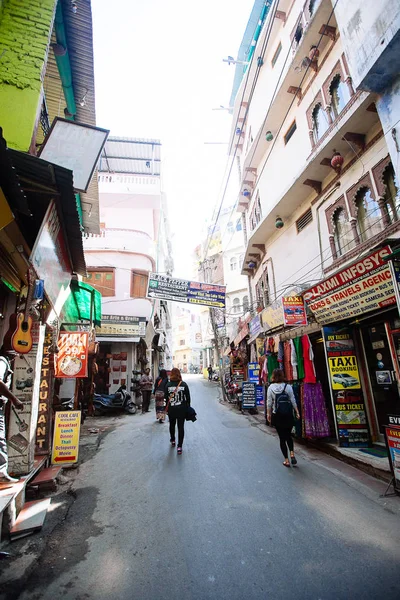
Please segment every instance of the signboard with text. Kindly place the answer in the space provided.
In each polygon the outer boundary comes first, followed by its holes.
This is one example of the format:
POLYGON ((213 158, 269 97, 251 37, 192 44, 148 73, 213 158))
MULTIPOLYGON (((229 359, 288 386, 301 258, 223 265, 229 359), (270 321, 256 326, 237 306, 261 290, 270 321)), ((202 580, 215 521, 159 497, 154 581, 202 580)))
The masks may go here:
POLYGON ((81 411, 58 411, 55 413, 54 434, 51 460, 52 464, 70 464, 78 462, 81 415, 81 411))
POLYGON ((149 273, 147 297, 154 299, 166 300, 185 303, 208 306, 218 308, 224 308, 225 304, 226 286, 179 279, 168 276, 155 273, 149 273))
POLYGON ((117 315, 102 315, 101 322, 101 327, 96 327, 96 334, 100 336, 115 336, 123 338, 124 337, 145 337, 146 333, 146 318, 140 317, 117 315))
POLYGON ((352 318, 370 311, 396 304, 395 291, 393 285, 391 270, 388 264, 384 259, 391 254, 390 246, 385 246, 348 267, 303 293, 304 300, 315 316, 318 322, 322 324, 352 318))
POLYGON ((88 367, 88 332, 61 332, 58 341, 59 352, 56 361, 56 372, 55 374, 57 378, 83 378, 87 377, 88 367))
POLYGON ((43 349, 43 355, 41 367, 41 372, 39 396, 39 403, 38 418, 36 430, 36 445, 35 454, 40 455, 48 455, 50 448, 51 417, 54 383, 54 361, 51 356, 50 350, 53 340, 53 335, 50 327, 46 325, 45 337, 43 349))
POLYGON ((285 326, 303 326, 307 325, 307 319, 305 306, 303 296, 289 296, 282 298, 283 313, 284 323, 285 326))
POLYGON ((272 303, 261 312, 261 318, 262 324, 264 331, 268 332, 270 330, 283 326, 284 322, 283 315, 282 303, 279 301, 277 301, 272 303))
POLYGON ((248 380, 257 384, 259 383, 259 379, 260 367, 258 363, 248 363, 248 380))
POLYGON ((261 323, 260 315, 258 315, 252 319, 249 323, 249 332, 251 337, 257 336, 259 334, 263 331, 261 323))
POLYGON ((396 491, 400 493, 400 426, 391 425, 385 427, 385 434, 388 452, 390 466, 394 479, 394 486, 396 491))
POLYGON ((351 329, 347 326, 341 327, 334 326, 323 328, 323 333, 328 364, 329 375, 340 447, 369 447, 371 443, 369 428, 363 395, 352 333, 351 329))
POLYGON ((257 399, 257 395, 256 384, 250 381, 242 382, 242 409, 250 409, 256 407, 257 399))

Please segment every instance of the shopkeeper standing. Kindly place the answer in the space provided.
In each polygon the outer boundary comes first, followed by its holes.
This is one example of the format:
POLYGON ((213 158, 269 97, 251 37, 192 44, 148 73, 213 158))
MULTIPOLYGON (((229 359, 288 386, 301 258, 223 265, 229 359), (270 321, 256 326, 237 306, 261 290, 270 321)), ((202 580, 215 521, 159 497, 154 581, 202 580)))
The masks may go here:
POLYGON ((6 438, 5 415, 5 409, 7 400, 10 400, 15 407, 19 409, 22 409, 24 405, 10 390, 11 378, 12 373, 9 359, 6 351, 2 348, 0 351, 0 483, 5 482, 13 483, 18 481, 18 479, 12 478, 8 473, 8 458, 6 438))

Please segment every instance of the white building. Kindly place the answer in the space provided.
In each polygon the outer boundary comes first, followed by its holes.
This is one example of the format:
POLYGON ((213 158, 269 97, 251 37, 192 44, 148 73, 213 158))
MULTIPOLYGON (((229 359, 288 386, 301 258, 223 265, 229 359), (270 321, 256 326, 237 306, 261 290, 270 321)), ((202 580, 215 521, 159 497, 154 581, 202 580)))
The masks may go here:
POLYGON ((146 298, 149 272, 154 271, 171 273, 173 267, 169 237, 167 204, 161 183, 161 143, 157 140, 148 140, 110 137, 102 154, 99 167, 100 213, 101 234, 87 237, 84 244, 88 273, 87 281, 102 293, 102 327, 97 333, 101 355, 100 392, 105 386, 111 393, 125 382, 129 388, 132 371, 140 371, 149 366, 155 377, 162 366, 170 368, 172 361, 171 346, 171 319, 166 302, 152 301, 146 298))
POLYGON ((199 312, 193 308, 189 309, 184 304, 174 303, 171 309, 173 320, 173 337, 172 341, 173 355, 173 366, 178 368, 184 373, 199 372, 203 369, 202 352, 202 336, 199 312))

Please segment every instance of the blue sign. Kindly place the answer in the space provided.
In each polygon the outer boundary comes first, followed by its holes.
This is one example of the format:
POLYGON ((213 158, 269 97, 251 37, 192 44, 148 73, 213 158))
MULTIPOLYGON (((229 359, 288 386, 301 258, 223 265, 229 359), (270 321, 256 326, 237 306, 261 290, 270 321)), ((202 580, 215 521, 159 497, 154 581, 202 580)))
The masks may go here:
POLYGON ((259 377, 260 367, 258 363, 249 363, 248 366, 248 381, 258 384, 259 382, 259 377))
POLYGON ((155 273, 149 273, 147 297, 155 299, 159 299, 207 306, 217 308, 224 308, 225 304, 226 286, 223 286, 210 283, 198 282, 179 279, 168 276, 155 273))
POLYGON ((257 385, 256 388, 256 400, 257 406, 264 406, 264 387, 261 385, 257 385))

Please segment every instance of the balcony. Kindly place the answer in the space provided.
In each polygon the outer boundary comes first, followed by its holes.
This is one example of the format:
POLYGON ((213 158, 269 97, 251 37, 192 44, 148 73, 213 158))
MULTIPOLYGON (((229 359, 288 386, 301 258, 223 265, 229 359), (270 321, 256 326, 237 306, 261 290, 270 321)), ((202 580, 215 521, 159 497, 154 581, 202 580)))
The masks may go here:
POLYGON ((90 235, 83 240, 84 252, 109 251, 124 252, 144 255, 150 257, 154 265, 156 254, 156 248, 155 243, 147 233, 138 230, 115 228, 107 228, 102 230, 99 235, 90 235))

